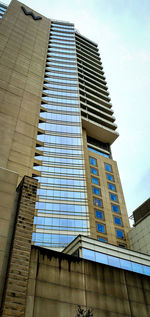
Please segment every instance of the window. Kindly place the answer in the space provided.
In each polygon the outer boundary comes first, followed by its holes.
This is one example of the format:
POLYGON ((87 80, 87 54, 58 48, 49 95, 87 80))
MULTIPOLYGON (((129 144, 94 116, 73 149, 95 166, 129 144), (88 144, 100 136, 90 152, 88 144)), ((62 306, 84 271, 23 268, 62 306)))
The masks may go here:
POLYGON ((116 191, 116 188, 114 184, 108 183, 108 188, 113 191, 116 191))
POLYGON ((118 198, 117 195, 110 193, 110 199, 114 201, 118 202, 118 198))
POLYGON ((118 225, 122 226, 122 219, 118 217, 114 216, 114 222, 117 226, 118 225))
POLYGON ((100 195, 101 195, 101 192, 99 188, 93 187, 93 194, 100 195))
POLYGON ((113 181, 114 183, 114 179, 113 175, 109 174, 106 174, 106 176, 109 181, 113 181))
POLYGON ((104 242, 108 242, 106 241, 108 240, 102 237, 98 237, 98 241, 104 242))
POLYGON ((127 248, 126 244, 120 243, 118 243, 118 246, 122 248, 127 248))
POLYGON ((88 150, 92 151, 96 153, 105 157, 109 158, 109 155, 102 152, 98 150, 94 149, 89 146, 88 145, 88 150))
POLYGON ((100 233, 105 233, 106 232, 105 227, 105 225, 97 223, 97 231, 102 232, 100 233))
POLYGON ((97 164, 96 159, 91 157, 90 158, 90 164, 95 165, 96 167, 97 164))
POLYGON ((92 183, 98 185, 99 185, 99 179, 94 177, 92 177, 92 183))
POLYGON ((98 175, 98 170, 92 167, 90 168, 91 172, 92 173, 96 175, 98 175))
POLYGON ((96 219, 97 218, 98 218, 102 220, 104 219, 104 216, 103 211, 97 210, 95 210, 96 219))
POLYGON ((112 211, 115 212, 120 213, 119 206, 112 204, 112 211))
POLYGON ((94 199, 94 205, 100 207, 102 207, 102 203, 101 199, 95 198, 94 199))
POLYGON ((122 239, 124 239, 124 231, 122 230, 116 229, 116 234, 117 238, 122 239))
POLYGON ((105 170, 111 172, 112 172, 112 168, 110 164, 105 163, 105 170))

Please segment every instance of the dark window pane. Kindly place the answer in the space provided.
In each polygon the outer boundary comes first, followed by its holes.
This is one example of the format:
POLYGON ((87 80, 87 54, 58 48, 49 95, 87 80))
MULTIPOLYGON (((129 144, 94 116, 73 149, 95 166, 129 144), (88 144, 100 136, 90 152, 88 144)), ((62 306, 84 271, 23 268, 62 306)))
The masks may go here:
POLYGON ((98 175, 98 170, 92 167, 91 168, 91 173, 96 174, 94 175, 98 175))
POLYGON ((112 211, 115 212, 119 213, 120 211, 119 210, 119 206, 112 204, 112 211))
POLYGON ((113 175, 109 174, 106 174, 108 180, 113 181, 114 181, 114 179, 113 175))
POLYGON ((118 198, 117 195, 110 193, 110 199, 114 201, 118 202, 118 198))
POLYGON ((97 184, 95 185, 99 185, 99 179, 94 177, 92 177, 92 183, 97 184))
POLYGON ((116 234, 117 238, 122 239, 124 238, 124 232, 122 230, 116 229, 116 234))
POLYGON ((95 165, 96 167, 97 163, 96 165, 96 159, 91 157, 90 158, 90 164, 95 165))
POLYGON ((116 191, 116 188, 114 184, 108 183, 108 188, 113 191, 116 191))
POLYGON ((114 220, 115 224, 122 226, 122 222, 121 218, 117 217, 114 216, 114 220))
POLYGON ((112 168, 110 164, 105 163, 105 169, 110 172, 112 172, 112 168))
POLYGON ((93 193, 97 195, 101 195, 101 192, 99 188, 93 187, 93 193))
POLYGON ((98 224, 97 222, 97 230, 100 232, 105 233, 105 226, 102 224, 98 224))
POLYGON ((102 201, 100 199, 94 198, 94 205, 101 207, 102 207, 102 201))
POLYGON ((103 212, 98 210, 95 210, 96 216, 96 217, 100 219, 104 219, 103 212))

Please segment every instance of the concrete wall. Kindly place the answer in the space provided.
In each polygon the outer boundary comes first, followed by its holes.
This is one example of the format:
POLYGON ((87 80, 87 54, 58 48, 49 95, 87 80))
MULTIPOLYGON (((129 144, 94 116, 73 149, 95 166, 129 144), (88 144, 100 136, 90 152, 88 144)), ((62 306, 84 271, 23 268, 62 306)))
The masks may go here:
POLYGON ((93 310, 93 317, 150 317, 150 277, 114 268, 101 264, 84 260, 79 260, 73 257, 41 248, 33 247, 31 257, 29 281, 28 287, 26 311, 25 316, 28 317, 47 317, 51 316, 60 317, 76 317, 79 304, 85 309, 88 308, 93 310))
MULTIPOLYGON (((0 150, 1 155, 0 162, 0 166, 17 172, 20 176, 18 181, 19 183, 24 175, 32 176, 32 171, 36 144, 36 140, 40 111, 42 90, 46 60, 49 36, 50 20, 42 16, 42 20, 35 20, 29 15, 25 15, 21 7, 22 3, 12 0, 0 23, 0 72, 1 76, 0 83, 0 139, 1 137, 0 150)), ((40 15, 24 5, 27 10, 35 13, 35 15, 40 15)))
POLYGON ((8 261, 11 242, 11 240, 14 228, 14 224, 16 213, 16 188, 18 180, 18 174, 8 170, 0 168, 0 305, 1 303, 2 294, 3 292, 3 288, 5 280, 5 276, 7 268, 8 261))
POLYGON ((150 254, 150 215, 144 219, 129 231, 129 237, 130 245, 132 250, 144 253, 150 254))
POLYGON ((128 234, 130 227, 124 197, 121 183, 117 165, 116 161, 113 160, 88 150, 87 147, 87 140, 86 131, 83 129, 84 152, 85 158, 87 188, 88 194, 88 200, 90 220, 90 225, 91 237, 96 239, 99 237, 105 238, 108 242, 117 245, 120 243, 125 245, 125 246, 129 247, 128 234), (103 223, 106 227, 106 232, 105 234, 98 232, 96 227, 97 223, 103 223), (104 220, 97 219, 95 215, 95 209, 102 210, 104 213, 104 220), (93 197, 100 198, 102 201, 102 208, 98 208, 94 205, 93 201, 93 197), (124 230, 124 239, 117 239, 115 229, 124 230), (119 226, 114 223, 114 216, 121 217, 123 226, 119 226), (100 188, 101 192, 101 196, 94 195, 92 191, 93 186, 100 188), (118 199, 118 203, 114 202, 110 199, 109 193, 117 194, 118 199), (92 184, 91 179, 92 176, 99 178, 100 186, 92 184), (119 205, 120 213, 112 212, 111 204, 119 205), (116 187, 116 193, 108 189, 108 182, 113 183, 116 187), (90 165, 89 157, 94 157, 97 161, 97 166, 90 165), (105 170, 105 163, 110 164, 112 168, 113 173, 110 173, 105 170), (95 167, 98 171, 98 176, 93 175, 90 170, 90 166, 95 167), (115 182, 108 181, 106 177, 106 173, 113 175, 115 182))

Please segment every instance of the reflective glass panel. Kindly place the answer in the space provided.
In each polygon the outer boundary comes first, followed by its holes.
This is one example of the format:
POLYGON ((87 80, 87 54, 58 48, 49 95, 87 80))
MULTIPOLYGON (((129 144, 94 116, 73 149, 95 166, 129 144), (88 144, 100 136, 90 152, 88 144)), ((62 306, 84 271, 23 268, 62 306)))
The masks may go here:
POLYGON ((122 222, 121 218, 114 216, 114 223, 118 225, 122 226, 122 222))
POLYGON ((92 177, 92 183, 97 184, 95 185, 99 185, 99 179, 94 177, 92 177))
POLYGON ((94 205, 100 207, 102 207, 102 203, 101 199, 95 198, 94 199, 94 205))
POLYGON ((97 210, 95 210, 96 216, 96 218, 102 219, 103 221, 104 217, 103 211, 97 210))
POLYGON ((112 211, 115 212, 120 213, 119 206, 112 204, 112 211))
POLYGON ((93 187, 93 194, 100 195, 101 195, 101 192, 99 188, 95 187, 93 187))
POLYGON ((114 179, 113 175, 109 174, 106 174, 108 180, 113 181, 114 181, 114 179))
POLYGON ((122 230, 116 229, 116 234, 117 238, 122 239, 124 238, 124 232, 122 230))
POLYGON ((96 159, 91 157, 90 158, 90 164, 95 165, 96 167, 97 164, 96 159))
POLYGON ((92 167, 90 168, 91 172, 92 173, 96 175, 98 175, 98 170, 92 167))
POLYGON ((86 259, 90 260, 95 261, 95 252, 91 250, 85 249, 83 248, 82 250, 83 254, 83 258, 86 259))
POLYGON ((106 171, 112 172, 112 168, 110 164, 105 163, 105 167, 106 171))
POLYGON ((116 188, 114 184, 108 183, 108 188, 113 191, 116 191, 116 188))
POLYGON ((104 233, 105 233, 105 225, 97 223, 97 231, 104 233))
POLYGON ((114 201, 118 202, 118 198, 117 195, 110 193, 110 199, 114 201))

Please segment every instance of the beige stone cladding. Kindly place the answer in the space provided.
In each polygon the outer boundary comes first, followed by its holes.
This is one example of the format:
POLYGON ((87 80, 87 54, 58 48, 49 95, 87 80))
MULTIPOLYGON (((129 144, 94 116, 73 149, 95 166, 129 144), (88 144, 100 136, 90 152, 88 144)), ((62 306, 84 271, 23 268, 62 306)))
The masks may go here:
POLYGON ((129 247, 129 244, 127 235, 130 228, 127 213, 124 197, 121 184, 118 170, 116 161, 113 160, 88 150, 87 147, 86 136, 86 132, 87 131, 83 130, 84 151, 85 157, 86 175, 87 185, 88 199, 90 222, 90 227, 91 237, 97 239, 99 238, 106 239, 107 242, 117 245, 121 244, 125 246, 125 247, 129 247), (117 239, 116 234, 116 229, 123 231, 124 235, 124 239, 117 239), (103 212, 104 219, 103 220, 96 218, 96 210, 99 210, 103 212), (98 232, 97 228, 97 224, 104 224, 105 232, 106 233, 98 232), (100 196, 93 194, 93 186, 100 189, 101 194, 100 196), (102 207, 94 205, 94 198, 101 199, 102 207), (114 217, 118 217, 122 222, 122 226, 114 224, 114 217), (108 181, 106 177, 106 173, 113 175, 114 179, 114 182, 108 181), (111 165, 112 169, 112 173, 107 172, 105 168, 105 163, 111 165), (109 198, 111 193, 116 195, 118 199, 118 202, 113 201, 109 198), (92 184, 91 177, 96 177, 99 181, 99 185, 92 184), (97 166, 90 165, 90 157, 95 158, 97 166), (97 176, 91 173, 91 167, 97 168, 98 172, 97 176), (118 213, 112 211, 112 204, 118 207, 120 212, 118 213), (115 187, 116 191, 109 190, 108 183, 112 183, 115 187))
POLYGON ((150 277, 112 267, 102 264, 84 260, 71 256, 37 247, 33 247, 31 255, 30 270, 25 317, 47 317, 51 316, 60 317, 77 317, 78 305, 84 309, 91 309, 93 312, 93 317, 141 317, 150 317, 150 277))
POLYGON ((11 242, 13 231, 15 221, 16 211, 16 188, 18 180, 18 174, 13 172, 6 169, 0 168, 0 305, 1 307, 1 302, 4 284, 5 280, 5 276, 7 268, 8 261, 11 242))
POLYGON ((14 230, 11 248, 8 268, 7 273, 7 277, 5 285, 3 300, 2 309, 2 317, 11 316, 11 317, 20 316, 24 316, 25 305, 26 299, 26 295, 28 283, 28 278, 30 258, 31 246, 32 233, 33 221, 35 205, 36 198, 37 180, 27 176, 25 176, 17 189, 18 197, 16 213, 16 224, 14 230))
MULTIPOLYGON (((42 16, 42 20, 34 20, 31 15, 25 15, 21 8, 22 4, 16 0, 12 0, 6 12, 0 22, 0 108, 0 139, 1 137, 0 149, 1 157, 0 162, 0 166, 15 171, 20 175, 19 182, 24 175, 32 176, 32 172, 34 157, 40 110, 43 83, 46 60, 50 27, 50 20, 42 16)), ((37 16, 41 15, 24 5, 27 11, 33 12, 37 16)))

